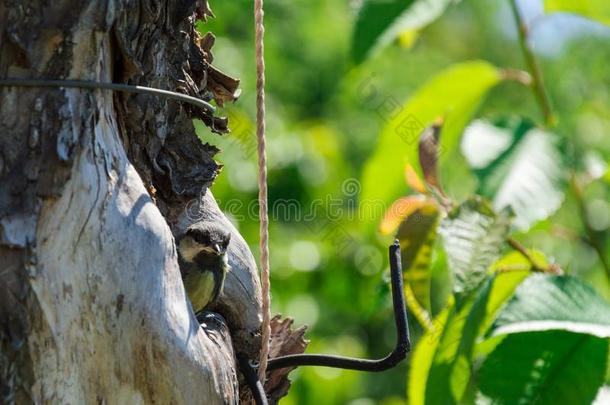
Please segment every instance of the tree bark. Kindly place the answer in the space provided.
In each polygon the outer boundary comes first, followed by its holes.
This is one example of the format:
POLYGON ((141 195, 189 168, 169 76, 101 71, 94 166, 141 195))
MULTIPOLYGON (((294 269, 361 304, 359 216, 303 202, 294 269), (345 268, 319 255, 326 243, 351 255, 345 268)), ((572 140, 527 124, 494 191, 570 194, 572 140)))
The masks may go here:
MULTIPOLYGON (((213 132, 227 133, 227 120, 174 101, 149 96, 65 88, 27 88, 0 87, 0 379, 2 403, 237 403, 240 390, 234 357, 238 350, 256 359, 260 344, 260 288, 255 263, 246 243, 220 211, 208 189, 220 168, 213 160, 217 148, 200 142, 193 131, 192 118, 200 118, 213 132), (174 238, 191 222, 203 219, 218 221, 233 232, 228 259, 232 267, 217 309, 226 318, 210 317, 200 327, 185 295, 176 258, 174 238)), ((0 77, 71 79, 124 83, 160 88, 215 100, 218 105, 235 99, 238 82, 211 66, 213 35, 200 36, 194 28, 196 18, 206 19, 211 13, 205 1, 59 0, 53 2, 0 0, 0 77)))

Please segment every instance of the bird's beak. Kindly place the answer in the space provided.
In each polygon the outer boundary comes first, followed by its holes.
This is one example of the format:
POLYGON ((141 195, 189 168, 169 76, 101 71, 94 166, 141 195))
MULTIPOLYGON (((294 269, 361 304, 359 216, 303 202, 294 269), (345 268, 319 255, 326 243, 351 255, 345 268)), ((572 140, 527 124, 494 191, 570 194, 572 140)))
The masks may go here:
POLYGON ((219 244, 214 244, 213 248, 215 253, 218 255, 222 255, 220 254, 224 253, 223 250, 219 244))

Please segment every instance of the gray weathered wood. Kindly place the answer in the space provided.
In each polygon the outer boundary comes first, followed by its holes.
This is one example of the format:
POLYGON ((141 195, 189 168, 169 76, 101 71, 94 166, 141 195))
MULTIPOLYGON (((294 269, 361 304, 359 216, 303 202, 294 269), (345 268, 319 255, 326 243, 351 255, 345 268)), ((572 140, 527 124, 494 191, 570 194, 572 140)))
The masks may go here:
MULTIPOLYGON (((0 390, 2 403, 235 403, 239 397, 234 358, 236 349, 255 355, 260 344, 260 288, 255 265, 247 245, 221 213, 207 189, 219 170, 213 158, 217 148, 199 143, 190 119, 201 118, 214 132, 227 132, 226 120, 175 102, 147 96, 72 89, 0 88, 0 390), (177 263, 174 239, 191 201, 198 201, 206 215, 226 224, 235 234, 229 255, 233 269, 217 310, 229 321, 227 326, 219 318, 209 317, 203 328, 197 323, 184 292, 177 263)), ((235 98, 238 82, 211 67, 213 37, 201 38, 194 28, 195 19, 209 16, 208 4, 191 1, 80 1, 72 0, 15 2, 0 0, 0 77, 42 77, 121 82, 181 91, 193 96, 214 98, 218 104, 235 98)))

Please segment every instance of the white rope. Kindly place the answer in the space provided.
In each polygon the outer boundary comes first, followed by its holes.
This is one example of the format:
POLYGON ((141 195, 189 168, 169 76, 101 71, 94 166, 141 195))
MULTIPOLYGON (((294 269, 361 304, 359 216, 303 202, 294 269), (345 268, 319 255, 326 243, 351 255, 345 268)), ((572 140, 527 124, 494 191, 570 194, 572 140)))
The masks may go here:
POLYGON ((259 369, 259 378, 264 386, 268 359, 270 334, 270 291, 269 268, 268 229, 267 186, 266 150, 265 127, 265 94, 264 90, 265 80, 264 45, 263 0, 254 0, 255 26, 255 36, 256 80, 257 97, 256 101, 257 117, 258 169, 260 240, 259 244, 260 254, 263 320, 261 328, 261 349, 259 369))

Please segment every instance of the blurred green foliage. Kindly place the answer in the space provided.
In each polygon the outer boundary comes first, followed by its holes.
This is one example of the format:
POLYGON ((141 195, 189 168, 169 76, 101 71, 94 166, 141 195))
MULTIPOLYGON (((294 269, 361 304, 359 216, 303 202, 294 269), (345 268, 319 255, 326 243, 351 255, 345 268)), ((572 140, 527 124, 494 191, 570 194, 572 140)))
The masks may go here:
MULTIPOLYGON (((387 136, 388 129, 409 111, 426 83, 441 83, 440 87, 428 87, 436 98, 430 106, 419 106, 411 114, 423 127, 440 115, 448 119, 439 174, 447 196, 459 203, 478 190, 497 189, 507 174, 492 176, 497 166, 480 173, 470 167, 462 130, 471 118, 482 117, 494 123, 508 116, 521 116, 541 125, 544 121, 532 93, 517 81, 485 82, 485 73, 465 73, 444 85, 436 76, 476 61, 480 69, 526 68, 507 1, 472 0, 450 5, 442 16, 417 33, 375 50, 372 57, 357 66, 352 62, 352 36, 358 16, 356 3, 345 0, 292 1, 266 0, 266 38, 271 272, 273 311, 295 318, 296 325, 309 324, 309 352, 381 357, 394 346, 386 251, 391 236, 376 232, 384 211, 373 207, 363 219, 357 204, 362 192, 382 199, 387 205, 410 192, 405 180, 403 155, 415 156, 417 147, 387 136), (482 79, 484 86, 466 106, 452 100, 473 89, 482 79), (392 190, 382 195, 375 195, 374 187, 392 190), (380 141, 386 152, 376 147, 380 141)), ((600 251, 609 261, 610 191, 606 163, 610 158, 610 73, 610 29, 572 17, 543 15, 541 2, 528 2, 531 38, 541 66, 558 125, 553 130, 560 142, 568 166, 561 169, 587 179, 583 187, 566 188, 562 205, 549 217, 514 235, 524 246, 539 249, 550 262, 558 263, 568 273, 589 282, 603 296, 610 297, 610 285, 599 257, 600 251)), ((217 37, 214 53, 216 66, 242 80, 242 99, 222 110, 230 119, 231 134, 221 137, 206 132, 200 124, 195 123, 203 140, 219 146, 222 151, 216 158, 226 165, 212 189, 222 209, 234 221, 256 255, 258 239, 255 138, 254 133, 254 63, 251 2, 243 0, 222 1, 209 0, 217 18, 199 25, 201 32, 212 31, 217 37)), ((283 404, 406 404, 408 391, 413 403, 420 403, 427 388, 421 374, 442 361, 435 348, 459 339, 466 351, 492 352, 498 342, 473 349, 474 334, 499 308, 487 305, 488 314, 474 322, 469 335, 459 323, 444 339, 436 336, 413 356, 428 359, 406 380, 412 356, 396 369, 379 375, 318 368, 302 368, 292 373, 293 385, 283 404)), ((431 282, 430 305, 438 327, 475 302, 466 302, 462 308, 445 307, 452 290, 446 256, 438 242, 429 259, 431 282)), ((517 284, 510 273, 496 277, 503 283, 488 285, 488 301, 504 302, 517 284), (504 299, 494 301, 497 293, 504 299)), ((411 330, 415 343, 423 336, 420 325, 412 319, 411 330)), ((516 146, 513 159, 532 159, 516 146)), ((492 360, 506 354, 507 342, 492 360)), ((488 382, 484 387, 489 392, 499 388, 488 382)), ((518 259, 505 259, 511 266, 520 265, 518 259)), ((452 363, 451 368, 464 368, 464 363, 452 363)), ((456 382, 457 391, 467 389, 456 382)))

